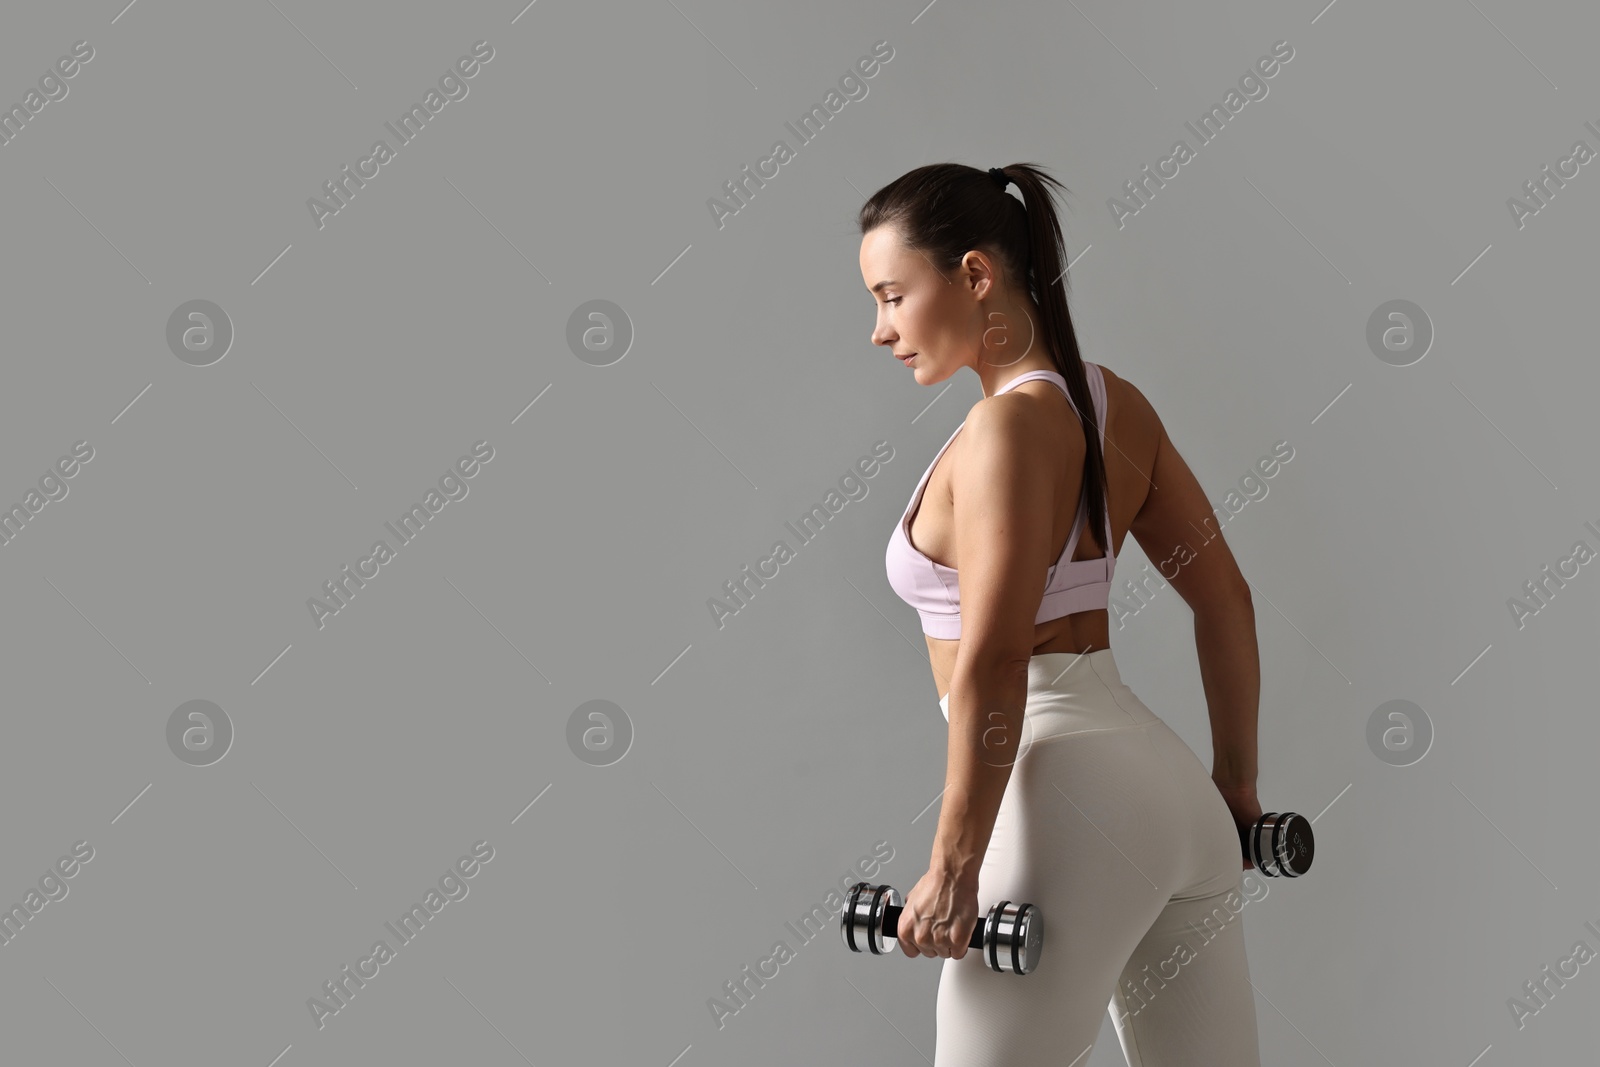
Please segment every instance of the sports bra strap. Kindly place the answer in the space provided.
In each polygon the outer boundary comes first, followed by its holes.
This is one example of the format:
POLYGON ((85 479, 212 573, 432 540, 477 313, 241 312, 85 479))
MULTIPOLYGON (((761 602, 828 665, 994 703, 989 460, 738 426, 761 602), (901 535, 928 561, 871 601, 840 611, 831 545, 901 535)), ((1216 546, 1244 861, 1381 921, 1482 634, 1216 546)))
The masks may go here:
MULTIPOLYGON (((996 396, 1028 381, 1037 380, 1041 378, 1060 378, 1062 387, 1065 383, 1064 377, 1054 370, 1041 369, 1024 373, 1009 381, 997 391, 996 396)), ((1063 394, 1067 396, 1068 402, 1072 403, 1070 392, 1063 387, 1063 394)), ((1073 404, 1075 411, 1077 406, 1073 404)))

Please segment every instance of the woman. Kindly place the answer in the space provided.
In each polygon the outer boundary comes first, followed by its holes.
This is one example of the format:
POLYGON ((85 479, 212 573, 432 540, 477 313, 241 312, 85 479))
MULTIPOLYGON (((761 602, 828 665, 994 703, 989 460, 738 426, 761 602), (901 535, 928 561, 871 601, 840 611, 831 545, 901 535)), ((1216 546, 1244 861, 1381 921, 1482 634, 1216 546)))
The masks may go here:
POLYGON ((946 786, 929 869, 909 891, 897 929, 904 954, 944 957, 937 999, 936 1067, 1053 1065, 1082 1067, 1108 1009, 1130 1067, 1258 1066, 1254 1004, 1244 948, 1239 889, 1244 863, 1238 831, 1262 814, 1255 792, 1259 666, 1250 591, 1221 535, 1206 535, 1213 508, 1141 391, 1104 368, 1082 361, 1068 309, 1061 233, 1046 173, 1030 163, 984 170, 948 163, 916 168, 877 192, 859 211, 862 277, 878 303, 872 342, 889 348, 926 387, 969 367, 985 394, 930 464, 888 543, 890 585, 919 612, 949 732, 946 786), (1212 771, 1121 681, 1109 644, 1108 600, 1117 547, 1130 532, 1194 612, 1196 644, 1213 733, 1212 771), (1033 903, 1045 917, 1045 950, 1027 976, 992 972, 966 944, 981 912, 998 900, 1033 903))

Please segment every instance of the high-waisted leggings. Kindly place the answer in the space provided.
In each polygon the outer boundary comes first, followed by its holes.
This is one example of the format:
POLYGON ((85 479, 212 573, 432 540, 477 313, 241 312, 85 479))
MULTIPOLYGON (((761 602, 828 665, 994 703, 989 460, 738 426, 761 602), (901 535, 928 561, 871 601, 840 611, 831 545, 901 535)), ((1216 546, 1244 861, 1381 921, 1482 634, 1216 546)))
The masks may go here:
POLYGON ((1035 971, 1022 975, 990 971, 977 950, 944 961, 937 992, 935 1067, 1084 1067, 1108 1010, 1129 1067, 1259 1067, 1256 1019, 1243 935, 1242 857, 1237 828, 1209 773, 1186 743, 1121 681, 1110 648, 1085 654, 1036 654, 1030 663, 1023 734, 979 876, 980 915, 999 899, 1035 904, 1043 915, 1043 947, 1035 971))

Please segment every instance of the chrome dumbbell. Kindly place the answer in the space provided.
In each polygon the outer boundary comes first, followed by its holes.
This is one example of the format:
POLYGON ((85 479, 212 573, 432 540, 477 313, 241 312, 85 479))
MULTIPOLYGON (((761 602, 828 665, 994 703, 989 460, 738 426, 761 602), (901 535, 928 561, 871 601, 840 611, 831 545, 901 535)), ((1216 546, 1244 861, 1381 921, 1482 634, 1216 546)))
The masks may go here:
MULTIPOLYGON (((1002 901, 990 908, 988 914, 977 922, 968 945, 981 951, 984 962, 991 970, 1025 975, 1036 968, 1042 951, 1043 933, 1042 915, 1035 905, 1002 901)), ((897 940, 898 921, 904 902, 899 892, 886 884, 874 886, 864 881, 855 884, 849 892, 841 918, 841 933, 846 946, 853 951, 886 954, 885 942, 897 940)))
POLYGON ((1314 838, 1310 821, 1294 812, 1268 812, 1259 817, 1250 828, 1238 827, 1243 857, 1263 874, 1270 877, 1298 877, 1305 874, 1311 865, 1314 853, 1314 838))

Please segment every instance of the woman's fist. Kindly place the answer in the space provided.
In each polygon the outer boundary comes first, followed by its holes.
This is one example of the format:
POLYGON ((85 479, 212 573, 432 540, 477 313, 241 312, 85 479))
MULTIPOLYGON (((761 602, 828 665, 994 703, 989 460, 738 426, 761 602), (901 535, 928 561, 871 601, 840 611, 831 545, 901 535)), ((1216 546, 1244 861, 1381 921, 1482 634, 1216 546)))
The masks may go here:
POLYGON ((930 869, 916 883, 909 892, 897 922, 897 940, 902 952, 909 957, 924 956, 961 959, 965 955, 978 920, 979 908, 976 882, 961 882, 948 875, 941 875, 930 869))

